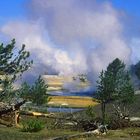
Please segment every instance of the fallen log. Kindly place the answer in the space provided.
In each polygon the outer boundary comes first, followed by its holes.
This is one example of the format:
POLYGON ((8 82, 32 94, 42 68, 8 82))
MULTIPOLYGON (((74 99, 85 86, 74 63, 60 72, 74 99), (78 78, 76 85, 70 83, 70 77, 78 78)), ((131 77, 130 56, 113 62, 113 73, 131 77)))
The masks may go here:
POLYGON ((76 120, 78 119, 74 119, 70 117, 59 117, 54 114, 56 113, 51 113, 47 114, 39 112, 32 111, 28 111, 20 110, 19 114, 20 112, 20 116, 21 115, 33 116, 40 117, 45 117, 53 119, 64 120, 78 121, 76 120))
MULTIPOLYGON (((22 110, 19 112, 21 116, 22 115, 32 116, 41 117, 45 117, 53 119, 62 120, 71 121, 78 122, 78 120, 71 117, 59 117, 54 114, 56 113, 51 113, 47 114, 38 112, 30 111, 24 111, 22 110)), ((83 122, 83 121, 82 120, 82 122, 83 122)))
MULTIPOLYGON (((47 114, 38 112, 30 111, 20 111, 20 115, 34 116, 39 117, 45 117, 54 118, 54 113, 47 114)), ((55 116, 55 118, 56 118, 56 117, 55 116)))

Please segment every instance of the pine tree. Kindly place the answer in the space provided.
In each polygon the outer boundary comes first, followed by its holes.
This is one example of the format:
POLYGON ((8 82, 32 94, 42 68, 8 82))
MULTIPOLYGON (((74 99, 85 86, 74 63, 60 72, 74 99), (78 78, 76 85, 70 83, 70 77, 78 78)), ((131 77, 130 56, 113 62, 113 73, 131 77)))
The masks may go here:
POLYGON ((102 114, 103 124, 105 123, 106 109, 106 103, 113 100, 117 101, 117 104, 125 106, 133 102, 134 100, 134 89, 132 85, 130 76, 129 72, 125 70, 125 66, 123 62, 121 62, 117 57, 113 62, 109 64, 106 71, 102 71, 100 74, 99 79, 97 82, 97 96, 98 98, 101 102, 101 108, 102 114))
POLYGON ((28 60, 30 53, 27 51, 25 51, 25 45, 22 45, 22 48, 19 50, 16 49, 15 44, 15 39, 13 39, 10 43, 5 46, 4 46, 3 42, 0 46, 0 84, 2 91, 0 93, 0 101, 4 100, 8 95, 9 93, 7 91, 10 86, 12 89, 12 86, 11 86, 19 76, 21 76, 23 72, 27 71, 30 67, 32 65, 33 61, 28 60))
POLYGON ((32 94, 31 87, 27 82, 25 82, 20 86, 22 87, 18 90, 19 92, 19 96, 24 99, 27 100, 31 100, 32 96, 31 98, 32 94))
POLYGON ((140 80, 140 61, 138 62, 134 65, 134 71, 138 79, 140 80))
POLYGON ((49 94, 48 96, 47 91, 48 86, 45 82, 41 77, 40 75, 37 80, 36 80, 34 85, 33 85, 31 89, 32 95, 32 102, 38 105, 41 105, 48 102, 49 98, 49 94))

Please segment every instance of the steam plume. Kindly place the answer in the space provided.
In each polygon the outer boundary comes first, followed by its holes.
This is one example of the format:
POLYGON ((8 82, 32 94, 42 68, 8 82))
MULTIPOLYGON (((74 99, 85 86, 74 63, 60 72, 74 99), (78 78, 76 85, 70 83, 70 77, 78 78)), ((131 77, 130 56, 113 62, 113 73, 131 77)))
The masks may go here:
POLYGON ((29 0, 28 6, 28 13, 26 21, 12 21, 8 23, 1 28, 1 32, 11 37, 15 37, 19 44, 25 43, 28 49, 31 53, 34 60, 35 66, 34 75, 37 73, 42 73, 46 72, 51 73, 57 73, 61 75, 66 75, 71 74, 73 75, 81 73, 92 74, 94 79, 102 69, 105 69, 109 62, 110 62, 117 57, 128 63, 130 59, 130 55, 131 51, 123 36, 123 25, 119 18, 119 13, 108 3, 99 3, 94 0, 33 0, 29 0))

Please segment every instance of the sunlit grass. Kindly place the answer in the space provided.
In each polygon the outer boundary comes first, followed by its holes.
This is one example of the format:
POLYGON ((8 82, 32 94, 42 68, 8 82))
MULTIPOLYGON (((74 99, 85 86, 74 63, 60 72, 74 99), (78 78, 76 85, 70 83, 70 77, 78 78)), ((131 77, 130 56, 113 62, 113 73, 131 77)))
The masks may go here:
POLYGON ((93 98, 89 97, 72 96, 52 96, 49 102, 49 105, 52 106, 60 106, 71 107, 75 107, 79 108, 78 107, 82 108, 90 106, 94 106, 100 103, 95 99, 93 101, 93 98))

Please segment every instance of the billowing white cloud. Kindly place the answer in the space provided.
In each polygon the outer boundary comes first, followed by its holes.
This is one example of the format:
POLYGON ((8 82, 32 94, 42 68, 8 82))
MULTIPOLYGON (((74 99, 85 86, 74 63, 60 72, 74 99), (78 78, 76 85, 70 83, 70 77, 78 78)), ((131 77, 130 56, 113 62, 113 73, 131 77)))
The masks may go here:
MULTIPOLYGON (((44 30, 42 26, 40 28, 40 24, 36 23, 30 23, 12 22, 7 24, 1 28, 1 32, 2 32, 6 35, 10 36, 10 38, 14 37, 17 41, 17 47, 21 47, 22 42, 23 43, 26 44, 26 49, 31 52, 31 56, 34 61, 34 66, 35 70, 34 74, 39 74, 50 71, 49 69, 53 70, 51 71, 57 73, 64 75, 65 74, 72 74, 73 72, 74 67, 75 69, 75 73, 79 73, 78 69, 76 69, 76 67, 80 66, 82 59, 80 62, 79 60, 81 59, 80 56, 77 55, 78 60, 75 61, 71 58, 69 57, 68 52, 65 51, 59 48, 56 48, 49 40, 49 39, 43 36, 44 32, 44 30)), ((83 71, 84 68, 82 67, 79 69, 83 71)))
POLYGON ((27 49, 31 52, 38 71, 54 71, 60 74, 64 74, 91 73, 97 76, 102 69, 105 69, 109 62, 110 62, 117 57, 121 59, 127 63, 130 59, 130 54, 131 52, 122 34, 123 30, 123 26, 119 19, 117 11, 108 3, 98 3, 92 0, 60 0, 40 0, 29 0, 28 3, 28 18, 26 22, 18 21, 12 22, 7 24, 1 28, 1 31, 11 37, 15 37, 19 44, 24 43, 27 45, 27 49), (42 66, 39 65, 42 64, 42 66))

